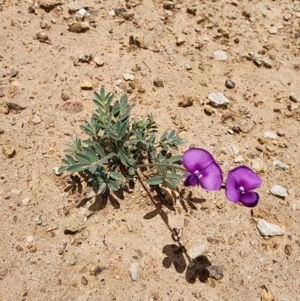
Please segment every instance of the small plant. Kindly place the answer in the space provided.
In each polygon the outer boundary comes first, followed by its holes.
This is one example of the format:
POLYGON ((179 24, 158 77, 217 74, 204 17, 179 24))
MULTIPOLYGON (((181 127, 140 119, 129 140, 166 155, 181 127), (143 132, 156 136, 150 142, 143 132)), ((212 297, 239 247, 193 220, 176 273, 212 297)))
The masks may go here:
POLYGON ((86 121, 80 127, 83 132, 88 135, 88 139, 83 141, 77 137, 71 137, 72 141, 67 147, 60 171, 75 172, 82 172, 87 175, 88 180, 96 194, 102 194, 108 190, 116 191, 125 186, 126 182, 126 176, 133 176, 136 172, 136 168, 150 167, 147 183, 150 185, 164 184, 175 190, 177 184, 182 180, 182 169, 180 165, 176 164, 181 162, 181 156, 172 156, 170 149, 178 150, 178 146, 186 142, 176 134, 174 130, 170 131, 165 131, 157 141, 157 127, 151 113, 148 115, 146 120, 138 119, 130 119, 130 113, 135 105, 128 105, 127 94, 122 95, 119 100, 114 100, 114 96, 111 92, 106 94, 103 86, 98 93, 94 92, 95 97, 93 101, 97 108, 93 113, 90 121, 86 121))

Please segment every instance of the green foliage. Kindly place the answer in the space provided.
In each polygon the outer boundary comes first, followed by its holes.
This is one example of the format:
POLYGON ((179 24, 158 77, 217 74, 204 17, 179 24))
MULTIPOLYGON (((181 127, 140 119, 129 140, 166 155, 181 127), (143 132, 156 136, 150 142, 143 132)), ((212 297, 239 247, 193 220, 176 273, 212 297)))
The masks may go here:
POLYGON ((82 172, 86 174, 95 192, 99 194, 103 193, 108 189, 115 191, 119 189, 125 185, 125 177, 128 175, 134 175, 138 165, 148 163, 151 165, 150 172, 147 182, 150 185, 166 184, 175 189, 182 176, 178 173, 175 163, 180 162, 181 156, 171 156, 170 149, 177 150, 179 145, 185 143, 185 140, 177 136, 175 131, 165 131, 157 142, 157 127, 151 113, 147 116, 146 120, 136 119, 131 121, 130 116, 131 111, 135 105, 128 105, 128 100, 127 95, 121 96, 119 100, 114 101, 114 97, 112 93, 105 93, 103 86, 98 93, 94 92, 94 97, 93 101, 97 108, 93 113, 90 121, 86 121, 80 127, 83 132, 88 136, 88 139, 83 141, 77 137, 71 137, 71 143, 67 145, 65 152, 65 157, 62 161, 61 171, 74 172, 82 172))

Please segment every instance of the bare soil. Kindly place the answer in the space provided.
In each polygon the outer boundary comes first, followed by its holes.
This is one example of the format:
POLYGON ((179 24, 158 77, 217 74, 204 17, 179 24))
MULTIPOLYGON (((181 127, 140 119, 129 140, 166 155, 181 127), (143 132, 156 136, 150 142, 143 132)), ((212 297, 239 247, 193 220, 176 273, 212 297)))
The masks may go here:
POLYGON ((32 1, 0 0, 0 64, 1 68, 0 159, 0 301, 27 300, 199 300, 208 301, 231 300, 264 301, 279 300, 283 301, 300 300, 299 163, 299 111, 297 102, 300 98, 299 72, 300 2, 289 0, 180 1, 142 0, 85 1, 84 7, 92 14, 84 20, 90 28, 78 34, 67 29, 77 18, 67 9, 71 1, 32 1), (188 189, 178 188, 184 197, 172 203, 161 203, 153 192, 156 207, 137 180, 133 193, 114 194, 91 216, 85 221, 84 228, 72 235, 64 234, 64 220, 80 210, 75 206, 85 198, 86 187, 68 190, 72 178, 55 176, 53 168, 61 164, 65 146, 73 135, 85 138, 79 127, 85 119, 89 119, 93 110, 93 91, 99 91, 101 86, 112 92, 128 93, 129 103, 135 103, 134 116, 145 118, 151 111, 161 131, 175 129, 189 142, 177 152, 182 153, 190 144, 209 150, 221 165, 225 173, 231 168, 240 164, 252 166, 258 163, 263 184, 259 191, 260 201, 254 211, 227 201, 223 191, 209 193, 198 188, 188 189), (254 217, 259 217, 286 230, 283 236, 264 238, 259 234, 254 217), (213 108, 207 97, 210 92, 223 93, 231 102, 226 108, 213 108), (207 276, 201 269, 208 265, 217 266, 223 273, 223 278, 217 280, 207 276), (78 113, 66 112, 63 98, 82 104, 84 109, 78 113), (289 194, 284 200, 269 193, 273 185, 285 186, 289 194), (173 228, 182 228, 181 245, 171 237, 173 228), (138 278, 134 282, 128 272, 133 263, 138 263, 138 278), (225 61, 216 60, 213 53, 220 49, 228 55, 225 61), (278 170, 272 164, 276 158, 288 166, 288 170, 278 170), (15 153, 10 159, 2 152, 9 147, 15 148, 15 153), (79 62, 78 55, 91 54, 90 62, 79 62), (26 109, 21 110, 7 109, 6 103, 16 104, 26 109), (278 133, 275 139, 263 138, 267 131, 278 133), (123 79, 124 72, 134 74, 134 81, 123 79), (232 90, 225 87, 226 79, 236 84, 232 90), (232 146, 238 146, 239 152, 232 153, 232 146), (164 86, 154 85, 156 80, 161 80, 164 86), (123 81, 116 90, 117 79, 123 81), (97 65, 93 59, 98 57, 101 62, 97 65), (251 52, 255 53, 257 60, 252 59, 251 52))

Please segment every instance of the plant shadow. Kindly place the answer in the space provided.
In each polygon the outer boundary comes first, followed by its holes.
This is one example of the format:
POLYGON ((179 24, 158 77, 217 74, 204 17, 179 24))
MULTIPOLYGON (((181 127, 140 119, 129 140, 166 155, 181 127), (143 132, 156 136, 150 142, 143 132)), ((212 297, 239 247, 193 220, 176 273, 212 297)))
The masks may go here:
POLYGON ((82 199, 76 204, 76 208, 84 207, 90 211, 95 214, 96 213, 102 210, 107 206, 108 202, 116 209, 120 209, 121 206, 119 200, 123 200, 124 198, 124 192, 121 188, 120 190, 103 194, 103 195, 96 194, 96 195, 90 197, 86 197, 82 199))
POLYGON ((74 194, 76 192, 80 193, 81 194, 83 189, 82 182, 79 176, 77 175, 70 175, 70 177, 67 182, 67 186, 64 190, 64 192, 68 192, 74 194))
POLYGON ((211 263, 208 258, 204 255, 200 255, 193 259, 190 259, 186 251, 185 247, 181 245, 179 246, 175 244, 170 244, 172 245, 167 245, 163 247, 162 253, 166 255, 162 262, 163 266, 166 268, 171 268, 173 265, 176 271, 176 272, 181 274, 185 272, 185 278, 188 283, 195 283, 198 278, 202 282, 207 282, 209 274, 206 269, 211 263), (187 264, 186 258, 189 260, 187 264))
POLYGON ((196 205, 197 204, 201 204, 207 201, 205 200, 207 199, 203 198, 193 197, 192 191, 189 191, 186 197, 185 194, 185 189, 182 189, 179 194, 180 198, 179 196, 180 203, 183 208, 187 213, 188 211, 188 207, 191 209, 199 211, 196 205))

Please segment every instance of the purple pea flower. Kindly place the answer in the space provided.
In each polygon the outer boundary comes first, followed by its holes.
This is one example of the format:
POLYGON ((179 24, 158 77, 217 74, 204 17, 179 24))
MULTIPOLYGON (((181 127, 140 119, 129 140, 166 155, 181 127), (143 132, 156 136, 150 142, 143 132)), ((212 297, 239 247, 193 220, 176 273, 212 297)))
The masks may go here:
POLYGON ((231 201, 235 203, 241 203, 248 207, 254 207, 258 204, 259 196, 256 192, 250 191, 260 187, 262 181, 259 176, 254 173, 251 169, 245 166, 239 166, 228 172, 225 188, 225 193, 227 198, 231 201))
POLYGON ((184 186, 193 186, 200 185, 204 189, 209 191, 218 190, 223 182, 222 171, 220 167, 215 161, 213 157, 210 153, 203 149, 199 148, 191 148, 184 152, 182 160, 182 164, 188 172, 184 174, 186 178, 184 182, 184 186))

